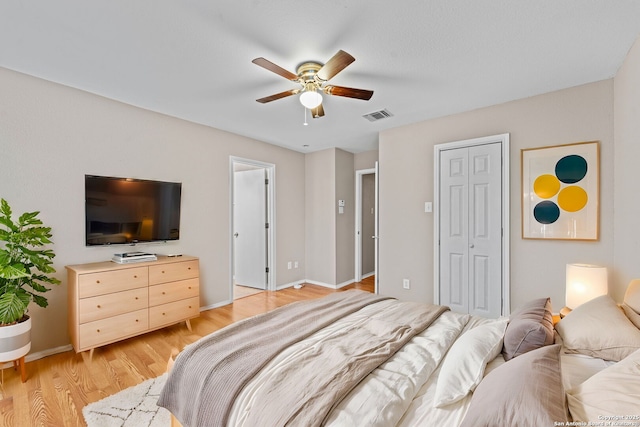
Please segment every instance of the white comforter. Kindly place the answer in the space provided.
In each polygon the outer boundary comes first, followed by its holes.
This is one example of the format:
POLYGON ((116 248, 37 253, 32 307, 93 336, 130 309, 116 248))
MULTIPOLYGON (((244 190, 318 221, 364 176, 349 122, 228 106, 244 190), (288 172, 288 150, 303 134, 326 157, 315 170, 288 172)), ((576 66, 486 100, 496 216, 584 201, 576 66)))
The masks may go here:
MULTIPOLYGON (((470 398, 466 398, 443 409, 433 408, 433 397, 438 374, 438 369, 448 350, 464 330, 483 324, 486 320, 466 315, 446 311, 427 329, 415 337, 391 358, 374 371, 353 389, 351 393, 336 406, 328 417, 327 426, 352 426, 356 425, 379 426, 459 425, 467 410, 470 398)), ((378 317, 384 318, 385 313, 396 301, 386 300, 369 306, 335 323, 287 349, 270 362, 243 390, 234 404, 229 420, 229 426, 247 426, 245 421, 252 408, 253 400, 261 386, 266 382, 278 378, 280 372, 290 364, 295 364, 308 352, 313 351, 314 346, 346 327, 351 327, 378 317)))

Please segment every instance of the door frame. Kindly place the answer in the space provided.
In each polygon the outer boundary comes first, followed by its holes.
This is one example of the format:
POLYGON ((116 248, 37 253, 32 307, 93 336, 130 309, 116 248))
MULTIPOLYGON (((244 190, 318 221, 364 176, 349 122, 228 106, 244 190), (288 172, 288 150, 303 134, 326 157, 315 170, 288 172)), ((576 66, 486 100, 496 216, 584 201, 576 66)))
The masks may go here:
MULTIPOLYGON (((362 239, 363 239, 361 231, 362 225, 362 181, 364 175, 375 174, 377 169, 373 168, 368 169, 356 170, 355 195, 355 281, 359 283, 362 279, 361 269, 362 271, 362 239)), ((377 206, 374 206, 375 213, 377 216, 377 206)), ((374 265, 374 274, 377 273, 374 265)))
POLYGON ((233 156, 229 156, 229 163, 229 251, 230 255, 229 260, 229 290, 230 300, 233 301, 234 271, 235 265, 234 242, 234 205, 233 201, 234 189, 234 166, 237 164, 259 168, 265 168, 269 184, 267 187, 267 203, 266 210, 269 227, 267 230, 267 265, 268 270, 266 290, 273 291, 277 290, 275 281, 276 275, 275 263, 276 255, 275 250, 276 246, 275 241, 276 232, 275 215, 276 211, 275 202, 275 164, 267 163, 260 161, 233 156))
POLYGON ((436 304, 440 304, 440 273, 439 269, 440 263, 439 239, 440 233, 440 217, 438 204, 440 199, 440 155, 441 151, 495 143, 501 143, 502 170, 502 287, 501 315, 506 316, 510 314, 510 164, 509 151, 510 134, 501 134, 452 142, 434 145, 434 263, 434 300, 436 304))

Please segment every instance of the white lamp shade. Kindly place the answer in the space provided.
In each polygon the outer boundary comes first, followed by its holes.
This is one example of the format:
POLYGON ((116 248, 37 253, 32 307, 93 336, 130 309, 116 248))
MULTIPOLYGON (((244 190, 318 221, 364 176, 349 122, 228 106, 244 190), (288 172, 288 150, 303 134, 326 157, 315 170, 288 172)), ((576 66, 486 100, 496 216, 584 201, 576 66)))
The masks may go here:
POLYGON ((308 109, 312 109, 318 107, 322 102, 322 96, 316 91, 303 91, 299 98, 302 105, 308 109))
POLYGON ((566 269, 566 307, 573 309, 586 302, 597 297, 608 293, 607 268, 601 266, 586 264, 567 264, 566 269))

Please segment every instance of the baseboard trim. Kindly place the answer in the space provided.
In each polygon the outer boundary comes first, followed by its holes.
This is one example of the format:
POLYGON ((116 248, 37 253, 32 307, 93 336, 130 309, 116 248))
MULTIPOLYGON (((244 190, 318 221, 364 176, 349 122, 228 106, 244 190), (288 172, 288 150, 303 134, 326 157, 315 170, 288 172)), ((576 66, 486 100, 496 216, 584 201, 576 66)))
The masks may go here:
POLYGON ((200 308, 200 312, 201 312, 217 308, 233 303, 233 301, 231 300, 226 300, 221 302, 212 304, 212 305, 201 307, 200 308))
POLYGON ((301 285, 305 283, 310 283, 304 280, 300 280, 298 281, 297 281, 276 286, 276 291, 282 290, 288 288, 293 287, 297 285, 301 285))
POLYGON ((328 284, 329 283, 320 282, 312 280, 306 280, 303 282, 316 285, 329 288, 332 289, 339 289, 341 288, 349 285, 355 283, 355 279, 351 279, 349 280, 336 285, 328 284))
MULTIPOLYGON (((48 356, 73 350, 73 346, 70 344, 65 345, 57 347, 40 351, 38 352, 31 353, 25 356, 25 362, 29 362, 41 359, 48 356)), ((9 362, 0 364, 0 369, 4 369, 13 366, 13 362, 9 362)))
POLYGON ((372 271, 372 272, 362 275, 362 279, 364 279, 375 275, 375 271, 372 271))
POLYGON ((350 279, 350 280, 343 282, 337 285, 336 284, 336 289, 340 289, 341 288, 349 285, 355 283, 355 279, 350 279))

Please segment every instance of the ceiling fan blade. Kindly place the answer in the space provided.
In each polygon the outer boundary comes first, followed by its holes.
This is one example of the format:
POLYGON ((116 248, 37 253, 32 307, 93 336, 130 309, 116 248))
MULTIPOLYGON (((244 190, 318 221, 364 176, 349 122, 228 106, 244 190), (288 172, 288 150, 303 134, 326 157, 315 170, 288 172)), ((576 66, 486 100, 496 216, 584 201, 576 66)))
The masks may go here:
POLYGON ((365 100, 369 100, 372 96, 374 92, 370 90, 359 89, 337 86, 329 85, 324 87, 323 91, 327 94, 337 96, 347 97, 365 100))
POLYGON ((279 93, 273 95, 258 99, 256 101, 261 103, 265 103, 280 99, 289 96, 297 94, 300 90, 298 89, 293 89, 291 90, 290 90, 279 93))
POLYGON ((262 67, 283 77, 289 80, 295 81, 299 78, 297 75, 265 59, 265 58, 260 57, 253 60, 252 63, 262 67))
POLYGON ((324 112, 323 105, 321 104, 317 107, 311 110, 312 119, 313 118, 318 118, 323 117, 325 113, 324 112))
POLYGON ((336 75, 350 64, 355 61, 355 58, 346 52, 341 50, 340 50, 330 59, 318 71, 316 75, 320 80, 326 81, 330 79, 336 75))

